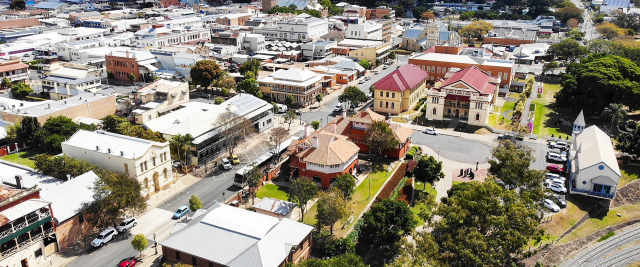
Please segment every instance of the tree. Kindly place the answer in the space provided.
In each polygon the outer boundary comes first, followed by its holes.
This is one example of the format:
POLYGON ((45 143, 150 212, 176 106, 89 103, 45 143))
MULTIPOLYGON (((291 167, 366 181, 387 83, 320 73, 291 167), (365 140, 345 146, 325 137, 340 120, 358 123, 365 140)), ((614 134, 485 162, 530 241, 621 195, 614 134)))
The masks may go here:
POLYGON ((315 131, 319 130, 321 126, 319 121, 312 121, 311 125, 315 131))
POLYGON ((556 5, 557 8, 572 7, 576 7, 575 4, 574 4, 570 1, 568 0, 566 0, 556 5))
POLYGON ((437 258, 439 247, 430 233, 424 231, 420 232, 415 231, 410 238, 414 241, 410 241, 405 237, 399 245, 403 248, 400 253, 400 254, 392 263, 387 266, 392 267, 409 267, 432 266, 440 266, 437 258))
POLYGON ((202 208, 203 206, 202 202, 196 195, 192 195, 189 200, 189 209, 194 212, 202 208))
POLYGON ((250 78, 242 81, 237 87, 240 91, 241 92, 245 92, 250 94, 255 95, 258 93, 258 82, 254 78, 250 78))
POLYGON ((587 54, 587 48, 583 46, 577 41, 575 39, 567 38, 558 43, 551 45, 548 50, 547 54, 559 57, 561 60, 568 61, 574 61, 583 56, 587 54))
POLYGON ((239 144, 242 141, 255 132, 255 128, 252 122, 244 117, 230 111, 227 111, 219 116, 214 124, 219 135, 224 138, 223 145, 230 158, 232 156, 235 149, 239 144))
POLYGON ((447 200, 446 204, 439 205, 436 210, 435 215, 441 217, 433 226, 432 235, 439 248, 438 258, 443 264, 459 266, 505 266, 510 262, 512 257, 516 257, 522 253, 530 240, 542 236, 544 230, 538 228, 539 222, 540 207, 539 202, 532 202, 528 199, 522 198, 513 190, 506 190, 496 183, 491 181, 480 183, 473 181, 467 190, 457 192, 447 200))
MULTIPOLYGON (((279 152, 281 149, 281 145, 287 138, 290 132, 283 127, 279 126, 278 127, 272 128, 269 135, 269 140, 265 141, 269 149, 269 151, 275 154, 279 154, 279 152)), ((278 160, 275 158, 274 156, 274 160, 278 160)))
POLYGON ((334 187, 324 192, 320 192, 318 200, 316 204, 317 206, 317 211, 316 218, 319 225, 325 225, 329 226, 331 235, 333 235, 333 228, 335 224, 338 220, 344 220, 349 216, 351 212, 349 209, 347 200, 344 197, 340 189, 334 187))
POLYGON ((623 29, 612 23, 608 22, 604 22, 602 23, 596 27, 596 31, 609 40, 616 39, 624 35, 625 35, 626 31, 623 29))
POLYGON ((69 138, 79 129, 79 125, 72 121, 70 118, 61 115, 56 117, 49 117, 38 131, 35 137, 36 138, 35 143, 40 145, 44 150, 53 154, 57 154, 62 152, 61 143, 69 138))
POLYGON ((585 34, 585 33, 580 31, 578 28, 574 28, 565 35, 566 38, 570 38, 574 39, 578 41, 580 41, 584 38, 585 34))
POLYGON ((573 29, 577 29, 578 25, 579 27, 580 20, 575 18, 572 18, 568 20, 566 24, 570 27, 569 28, 573 29))
POLYGON ((532 199, 535 202, 539 203, 543 198, 545 189, 541 186, 545 178, 543 171, 529 169, 531 163, 536 160, 531 148, 527 146, 520 147, 508 140, 504 140, 496 147, 492 148, 492 159, 487 160, 490 165, 489 173, 494 175, 502 181, 507 189, 526 188, 526 190, 520 190, 521 196, 532 199))
POLYGON ((23 99, 27 96, 34 92, 30 85, 20 82, 17 83, 11 86, 11 93, 14 98, 23 99))
POLYGON ((263 177, 262 173, 258 167, 254 166, 247 178, 247 184, 251 193, 252 201, 252 205, 254 205, 255 193, 256 189, 258 188, 263 177))
MULTIPOLYGON (((632 13, 624 13, 617 10, 614 13, 614 18, 613 23, 617 25, 618 27, 626 29, 631 29, 635 31, 633 32, 637 32, 640 31, 640 14, 632 13)), ((598 15, 602 17, 602 21, 598 22, 600 23, 605 20, 603 15, 598 15)))
POLYGON ((3 89, 7 89, 7 88, 11 87, 12 82, 6 77, 4 78, 3 78, 1 83, 0 85, 3 89))
POLYGON ((339 189, 346 200, 351 200, 351 197, 354 191, 355 191, 356 181, 355 177, 349 173, 344 173, 346 174, 338 175, 333 185, 333 187, 339 189))
POLYGON ((116 133, 120 133, 119 128, 120 124, 121 124, 127 121, 125 118, 119 117, 115 115, 109 115, 102 119, 102 127, 101 129, 108 132, 116 133))
POLYGON ((599 24, 603 22, 604 22, 604 14, 600 14, 599 16, 598 14, 594 20, 595 23, 599 24))
POLYGON ((545 73, 549 72, 553 73, 555 69, 557 69, 559 66, 557 62, 556 61, 552 61, 552 62, 547 63, 543 66, 542 71, 543 76, 545 73))
POLYGON ((603 119, 611 119, 610 131, 613 132, 613 125, 615 121, 624 120, 624 119, 627 115, 627 113, 622 104, 611 103, 608 107, 604 109, 601 115, 603 119))
POLYGON ((400 240, 405 235, 410 234, 415 227, 417 223, 414 218, 413 214, 405 202, 389 199, 385 199, 371 206, 370 210, 363 215, 363 222, 358 243, 364 245, 373 245, 373 247, 382 246, 389 246, 400 240))
POLYGON ((291 95, 287 95, 285 98, 285 105, 290 106, 294 105, 295 104, 295 100, 293 96, 291 95))
POLYGON ((104 171, 102 175, 98 175, 99 177, 91 188, 93 192, 93 201, 84 203, 82 209, 85 220, 99 229, 109 227, 119 222, 125 215, 135 215, 143 212, 148 207, 145 199, 141 194, 142 186, 138 181, 130 178, 123 173, 119 173, 111 171, 104 171))
POLYGON ((284 118, 284 122, 288 124, 288 130, 290 130, 290 126, 295 120, 297 118, 295 112, 291 109, 289 109, 283 117, 284 118))
POLYGON ((134 125, 127 121, 120 124, 118 128, 119 133, 125 135, 157 142, 166 142, 163 136, 158 132, 153 131, 150 129, 146 129, 139 125, 134 125))
POLYGON ((366 70, 369 70, 372 66, 372 64, 367 60, 364 59, 357 63, 361 66, 366 70))
POLYGON ((621 132, 616 138, 617 143, 615 148, 623 152, 631 154, 635 156, 640 156, 640 124, 636 124, 636 126, 631 131, 625 132, 621 132))
POLYGON ((427 12, 422 13, 421 18, 423 20, 428 20, 426 21, 433 20, 435 21, 436 16, 433 14, 434 13, 429 11, 427 12))
POLYGON ((135 74, 131 73, 128 75, 128 79, 133 83, 137 81, 137 78, 135 74))
POLYGON ((493 24, 483 21, 477 21, 461 28, 458 32, 460 36, 465 37, 467 38, 469 42, 471 42, 471 38, 475 38, 479 40, 483 39, 483 38, 487 33, 493 29, 493 24))
POLYGON ((6 132, 6 134, 5 139, 6 139, 8 143, 16 143, 21 142, 22 137, 18 134, 21 128, 21 126, 20 122, 16 120, 14 123, 7 126, 5 126, 6 132))
POLYGON ((583 10, 577 7, 573 6, 567 6, 569 7, 564 7, 559 9, 554 13, 555 17, 563 23, 565 23, 571 19, 576 19, 580 21, 582 21, 582 15, 584 12, 583 10))
POLYGON ((138 234, 132 239, 131 244, 132 246, 135 250, 140 252, 140 256, 142 256, 141 252, 145 250, 148 245, 148 241, 144 234, 138 234))
POLYGON ((322 94, 317 94, 315 97, 316 101, 318 102, 318 106, 320 106, 320 104, 323 99, 323 98, 322 94))
POLYGON ((396 17, 404 17, 406 15, 406 11, 404 7, 400 5, 395 5, 391 8, 395 11, 396 17))
POLYGON ((391 51, 388 56, 389 59, 394 60, 395 60, 397 56, 396 55, 395 51, 391 51))
POLYGON ((421 15, 429 10, 428 9, 428 8, 424 6, 416 6, 411 9, 413 15, 415 19, 421 19, 421 15))
POLYGON ((414 168, 412 172, 416 180, 421 181, 424 185, 423 192, 426 188, 426 183, 430 183, 432 186, 436 182, 445 177, 445 175, 442 171, 442 162, 437 160, 432 156, 423 156, 418 159, 417 164, 414 168))
POLYGON ((112 71, 108 71, 107 74, 107 79, 115 79, 115 75, 112 71))
POLYGON ((260 61, 255 59, 252 59, 244 63, 238 68, 238 72, 243 75, 248 72, 252 72, 252 73, 257 75, 259 72, 261 67, 261 63, 260 61))
POLYGON ((356 107, 360 105, 362 103, 364 103, 368 101, 368 96, 361 90, 357 87, 353 86, 348 86, 338 98, 339 102, 341 103, 345 103, 345 102, 349 103, 350 108, 351 107, 356 107))
POLYGON ((71 175, 71 177, 76 177, 93 170, 96 175, 101 176, 103 175, 103 170, 100 166, 87 162, 84 160, 80 160, 63 155, 57 156, 51 156, 47 154, 37 154, 34 161, 35 169, 39 172, 45 175, 50 176, 62 180, 66 180, 68 179, 67 175, 71 175))
POLYGON ((640 102, 636 101, 640 96, 640 90, 635 88, 640 88, 640 68, 633 62, 629 59, 617 56, 592 55, 582 60, 580 64, 570 64, 566 69, 566 73, 563 77, 562 89, 555 94, 556 101, 556 105, 562 108, 568 108, 576 111, 584 109, 586 114, 594 115, 603 110, 611 103, 618 103, 628 107, 631 111, 640 108, 640 102))
POLYGON ((26 4, 24 0, 13 0, 10 4, 9 8, 12 10, 25 10, 26 6, 26 4))
POLYGON ((194 139, 189 133, 185 134, 186 135, 178 134, 171 137, 170 144, 170 151, 174 156, 176 158, 182 163, 182 167, 187 165, 187 157, 188 153, 193 145, 192 143, 194 139))
POLYGON ((236 82, 235 79, 227 74, 223 77, 219 78, 217 82, 217 86, 223 88, 233 88, 236 86, 236 82))
POLYGON ((301 261, 297 264, 288 263, 285 267, 367 267, 368 265, 364 264, 360 257, 351 253, 349 253, 327 259, 317 259, 313 258, 305 259, 301 261))
POLYGON ((219 105, 223 103, 224 101, 224 99, 220 97, 216 97, 214 101, 214 104, 219 105))
POLYGON ((312 179, 307 177, 300 177, 292 181, 288 196, 288 201, 295 203, 301 208, 301 217, 304 222, 304 215, 306 207, 309 201, 313 199, 317 196, 318 192, 318 186, 314 183, 312 179))
POLYGON ((21 123, 20 125, 20 129, 18 132, 18 136, 25 140, 22 141, 28 145, 26 146, 30 146, 35 145, 37 140, 33 138, 40 129, 42 127, 36 117, 25 117, 21 123))
POLYGON ((387 124, 387 123, 381 120, 382 121, 374 121, 365 132, 365 144, 369 147, 370 151, 376 155, 376 160, 380 154, 381 155, 387 150, 398 146, 399 142, 394 133, 387 124))
POLYGON ((221 73, 221 69, 219 65, 213 60, 202 60, 197 62, 191 69, 190 73, 192 81, 195 85, 198 85, 204 88, 205 90, 208 89, 211 84, 214 80, 218 79, 221 73))

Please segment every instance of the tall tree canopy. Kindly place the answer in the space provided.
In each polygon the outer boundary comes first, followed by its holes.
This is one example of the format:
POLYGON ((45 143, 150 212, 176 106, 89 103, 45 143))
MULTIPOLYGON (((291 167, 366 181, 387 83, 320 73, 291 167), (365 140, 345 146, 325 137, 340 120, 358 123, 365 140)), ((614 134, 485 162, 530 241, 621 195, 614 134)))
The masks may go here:
POLYGON ((215 60, 203 60, 199 61, 191 68, 190 73, 193 83, 202 87, 206 89, 210 86, 213 81, 217 80, 221 72, 221 68, 216 62, 215 60))
POLYGON ((374 153, 376 157, 383 154, 387 150, 394 148, 398 146, 399 142, 395 135, 393 131, 385 121, 374 121, 365 132, 365 142, 370 149, 370 153, 374 153))
POLYGON ((472 38, 476 38, 479 40, 483 39, 483 38, 487 33, 493 29, 493 24, 483 21, 477 21, 463 27, 458 31, 459 33, 462 37, 466 37, 470 42, 472 38))
POLYGON ((239 73, 243 75, 248 72, 252 72, 255 75, 257 75, 259 71, 261 66, 261 62, 260 61, 255 59, 252 59, 242 64, 238 69, 239 73))
POLYGON ((338 98, 338 99, 340 103, 349 103, 349 106, 353 107, 357 107, 358 106, 362 103, 366 102, 368 99, 367 95, 361 90, 358 87, 354 86, 348 86, 338 98))
POLYGON ((583 110, 587 113, 593 114, 600 112, 611 103, 620 103, 634 110, 640 108, 640 102, 636 100, 640 98, 640 69, 635 63, 628 59, 617 56, 592 55, 582 60, 580 64, 574 63, 569 64, 566 70, 567 75, 563 76, 562 89, 555 96, 557 105, 564 108, 569 108, 575 110, 583 110))
POLYGON ((416 180, 423 182, 424 185, 423 192, 426 187, 426 183, 434 184, 437 180, 438 181, 446 176, 442 170, 442 162, 437 160, 432 156, 421 156, 418 160, 416 165, 412 172, 416 180))
POLYGON ((314 183, 312 179, 307 177, 300 177, 292 181, 288 196, 288 200, 292 202, 297 204, 301 209, 301 216, 304 221, 304 212, 309 201, 313 199, 317 196, 318 192, 318 186, 314 183))
POLYGON ((551 55, 556 56, 561 60, 568 61, 574 61, 586 55, 588 52, 586 47, 581 45, 576 39, 570 38, 566 38, 561 41, 550 46, 547 52, 547 54, 551 55))

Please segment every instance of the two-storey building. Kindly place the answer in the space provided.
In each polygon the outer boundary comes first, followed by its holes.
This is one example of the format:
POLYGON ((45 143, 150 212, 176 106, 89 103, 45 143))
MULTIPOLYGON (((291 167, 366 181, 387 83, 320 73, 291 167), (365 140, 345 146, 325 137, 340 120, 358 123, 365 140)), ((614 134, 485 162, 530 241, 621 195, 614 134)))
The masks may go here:
POLYGON ((19 57, 12 57, 8 60, 0 60, 0 79, 8 78, 12 83, 23 82, 27 82, 29 75, 29 65, 22 63, 19 57))
POLYGON ((267 40, 299 41, 317 41, 322 36, 328 33, 328 24, 327 19, 302 16, 298 16, 289 20, 278 22, 277 25, 260 27, 254 28, 253 33, 264 35, 267 40))
POLYGON ((152 78, 150 74, 159 69, 159 64, 155 56, 148 51, 128 50, 123 51, 119 50, 114 51, 110 51, 105 57, 107 71, 113 73, 115 79, 127 81, 131 73, 136 77, 136 81, 150 81, 152 78))
POLYGON ((79 130, 66 141, 62 143, 62 150, 65 156, 81 159, 100 166, 104 169, 125 173, 126 175, 142 184, 143 195, 150 196, 170 186, 175 179, 172 170, 169 142, 162 143, 103 131, 93 131, 79 130))
POLYGON ((292 68, 286 70, 282 69, 275 72, 266 77, 258 77, 259 89, 266 96, 268 96, 276 102, 283 103, 289 95, 293 96, 295 103, 300 106, 307 106, 315 102, 315 95, 322 93, 322 76, 307 69, 292 68))
POLYGON ((428 76, 427 72, 412 64, 407 64, 394 71, 373 84, 374 90, 374 111, 395 114, 399 114, 412 108, 420 99, 426 95, 426 85, 428 76))
POLYGON ((185 103, 189 102, 189 88, 187 82, 169 81, 160 79, 140 89, 135 94, 141 106, 131 112, 134 114, 134 122, 137 124, 143 124, 164 114, 179 108, 179 105, 185 103))

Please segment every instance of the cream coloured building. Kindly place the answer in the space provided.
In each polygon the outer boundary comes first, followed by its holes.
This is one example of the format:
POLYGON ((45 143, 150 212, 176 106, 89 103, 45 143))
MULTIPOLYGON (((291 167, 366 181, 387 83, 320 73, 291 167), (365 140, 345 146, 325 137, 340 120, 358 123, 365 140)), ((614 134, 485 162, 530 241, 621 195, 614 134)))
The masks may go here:
POLYGON ((104 169, 124 173, 142 184, 142 194, 148 196, 152 195, 170 186, 175 179, 172 170, 169 142, 160 143, 138 138, 102 131, 93 131, 79 130, 71 137, 66 141, 62 143, 63 154, 67 156, 83 160, 100 166, 104 169))
POLYGON ((373 85, 374 89, 374 111, 394 114, 398 114, 407 111, 419 101, 419 99, 426 95, 426 82, 428 78, 428 73, 415 65, 407 64, 389 74, 381 79, 373 85))
POLYGON ((136 96, 141 103, 141 105, 136 109, 132 111, 134 118, 136 124, 143 124, 162 115, 179 108, 181 104, 189 102, 189 88, 187 82, 171 81, 160 79, 152 83, 137 91, 136 96))
POLYGON ((461 70, 453 68, 443 78, 436 82, 433 88, 427 91, 428 96, 426 118, 434 120, 443 120, 458 119, 471 125, 483 126, 487 124, 490 108, 494 104, 498 91, 499 85, 501 81, 500 77, 492 76, 483 71, 475 66, 472 66, 461 70))

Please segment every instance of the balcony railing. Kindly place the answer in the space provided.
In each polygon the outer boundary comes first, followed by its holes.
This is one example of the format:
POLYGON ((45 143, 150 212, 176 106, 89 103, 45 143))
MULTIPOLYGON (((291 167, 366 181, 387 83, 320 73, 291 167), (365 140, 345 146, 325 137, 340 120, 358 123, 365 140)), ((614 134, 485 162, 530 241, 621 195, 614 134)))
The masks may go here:
POLYGON ((315 90, 321 89, 320 88, 320 86, 315 86, 317 87, 313 87, 304 91, 294 90, 281 88, 275 87, 271 87, 273 91, 283 92, 299 94, 305 94, 305 95, 315 90))
POLYGON ((604 193, 588 190, 580 189, 572 187, 571 190, 571 192, 573 192, 585 194, 592 196, 600 197, 604 198, 613 199, 615 196, 615 192, 614 194, 610 194, 604 193))
POLYGON ((32 217, 20 223, 16 224, 15 223, 11 229, 7 229, 1 232, 0 233, 0 239, 1 239, 10 235, 34 223, 51 216, 49 211, 47 209, 47 211, 37 214, 37 216, 32 217))
POLYGON ((25 248, 53 234, 54 230, 53 228, 50 228, 46 229, 42 232, 33 236, 31 236, 31 238, 18 243, 18 245, 8 249, 7 250, 0 253, 0 260, 3 260, 15 254, 25 248))

